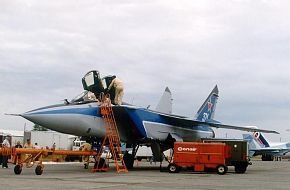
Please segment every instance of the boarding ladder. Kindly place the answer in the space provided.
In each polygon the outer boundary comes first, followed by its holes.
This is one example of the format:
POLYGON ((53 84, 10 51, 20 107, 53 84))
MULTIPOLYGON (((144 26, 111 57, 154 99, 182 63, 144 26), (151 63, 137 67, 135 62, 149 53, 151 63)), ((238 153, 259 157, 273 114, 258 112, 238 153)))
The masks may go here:
POLYGON ((109 147, 112 158, 113 159, 118 173, 123 172, 128 172, 128 171, 124 162, 123 157, 121 150, 121 146, 120 139, 112 107, 111 102, 109 95, 101 95, 100 100, 101 98, 101 104, 100 106, 101 114, 104 120, 106 128, 106 133, 102 145, 98 151, 98 153, 95 159, 96 161, 95 167, 92 171, 96 172, 97 171, 107 171, 108 167, 104 161, 102 157, 103 148, 105 147, 109 147))

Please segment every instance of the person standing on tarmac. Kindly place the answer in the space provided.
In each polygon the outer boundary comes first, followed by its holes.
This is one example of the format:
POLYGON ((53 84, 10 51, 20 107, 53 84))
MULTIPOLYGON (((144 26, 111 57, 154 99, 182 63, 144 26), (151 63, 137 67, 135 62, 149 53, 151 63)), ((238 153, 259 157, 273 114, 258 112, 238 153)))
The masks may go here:
POLYGON ((24 148, 33 148, 33 144, 32 146, 31 141, 30 139, 27 139, 27 142, 24 144, 24 148))
POLYGON ((21 141, 17 141, 17 145, 16 143, 15 148, 22 148, 22 146, 20 142, 21 141))
MULTIPOLYGON (((0 165, 2 165, 3 157, 2 158, 2 153, 0 153, 0 165)), ((2 143, 0 143, 0 148, 2 148, 2 143)))
MULTIPOLYGON (((80 147, 80 150, 85 151, 91 151, 92 146, 90 145, 92 144, 90 144, 86 142, 87 143, 83 143, 80 147)), ((91 156, 83 156, 82 159, 84 163, 84 169, 88 169, 89 161, 89 157, 91 156)))
MULTIPOLYGON (((8 168, 8 155, 3 154, 2 157, 2 168, 8 168)), ((2 144, 2 147, 5 148, 10 148, 9 137, 5 137, 5 139, 2 144)))
POLYGON ((106 91, 108 92, 113 86, 115 90, 115 95, 114 102, 115 104, 120 105, 122 104, 122 100, 124 93, 124 88, 122 80, 121 80, 115 76, 112 77, 114 78, 111 82, 109 86, 106 91))
MULTIPOLYGON (((26 148, 33 148, 33 146, 30 139, 27 139, 26 142, 23 147, 26 148)), ((22 159, 27 159, 30 155, 31 154, 26 154, 22 157, 25 157, 22 159)))
POLYGON ((51 149, 52 150, 54 151, 56 148, 56 143, 54 142, 51 149))
MULTIPOLYGON (((18 160, 15 159, 14 162, 15 166, 17 163, 17 161, 21 161, 21 154, 17 154, 17 156, 18 160)), ((16 143, 15 148, 23 148, 20 142, 21 141, 17 141, 17 145, 16 143)))

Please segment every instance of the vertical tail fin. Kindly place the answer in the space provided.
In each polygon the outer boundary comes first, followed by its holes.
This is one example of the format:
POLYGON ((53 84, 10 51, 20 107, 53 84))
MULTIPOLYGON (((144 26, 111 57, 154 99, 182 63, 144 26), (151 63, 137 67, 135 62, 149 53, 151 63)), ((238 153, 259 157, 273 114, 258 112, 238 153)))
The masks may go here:
POLYGON ((168 87, 167 86, 156 108, 156 111, 164 113, 171 114, 172 112, 172 95, 168 87))
POLYGON ((254 140, 262 147, 270 147, 270 146, 267 139, 261 134, 263 133, 258 132, 254 132, 253 135, 254 140))
POLYGON ((243 134, 243 139, 245 139, 249 141, 249 148, 252 149, 257 149, 261 148, 270 147, 269 143, 268 142, 264 136, 259 132, 254 132, 252 135, 248 134, 243 134))
POLYGON ((208 121, 213 120, 216 106, 217 101, 218 97, 218 93, 219 93, 217 85, 216 85, 209 95, 205 101, 199 109, 195 117, 196 120, 203 121, 208 121))

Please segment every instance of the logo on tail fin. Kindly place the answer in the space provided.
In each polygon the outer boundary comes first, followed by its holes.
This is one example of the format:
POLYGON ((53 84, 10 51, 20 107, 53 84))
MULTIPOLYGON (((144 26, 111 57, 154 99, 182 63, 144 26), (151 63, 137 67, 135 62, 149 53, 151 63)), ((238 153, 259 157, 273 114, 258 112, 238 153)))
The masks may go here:
POLYGON ((259 132, 255 132, 254 131, 253 136, 256 141, 257 142, 258 142, 261 147, 269 147, 270 145, 269 144, 263 135, 259 132))
POLYGON ((216 85, 209 95, 205 101, 199 109, 195 117, 196 119, 197 120, 202 121, 206 121, 213 120, 214 116, 215 108, 217 102, 218 96, 219 91, 217 86, 216 85))
POLYGON ((212 105, 211 100, 210 100, 207 102, 208 106, 208 112, 212 112, 213 103, 212 105))

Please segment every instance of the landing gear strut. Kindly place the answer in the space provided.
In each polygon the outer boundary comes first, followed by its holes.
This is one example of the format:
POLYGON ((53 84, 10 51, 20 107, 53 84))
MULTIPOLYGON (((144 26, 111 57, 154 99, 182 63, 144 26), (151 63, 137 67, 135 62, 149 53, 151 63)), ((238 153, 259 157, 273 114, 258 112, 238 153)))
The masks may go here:
POLYGON ((125 165, 126 165, 127 169, 132 169, 134 164, 134 160, 138 149, 139 147, 139 145, 133 144, 131 145, 127 145, 126 148, 132 148, 132 154, 130 154, 127 150, 125 153, 123 157, 125 165))

